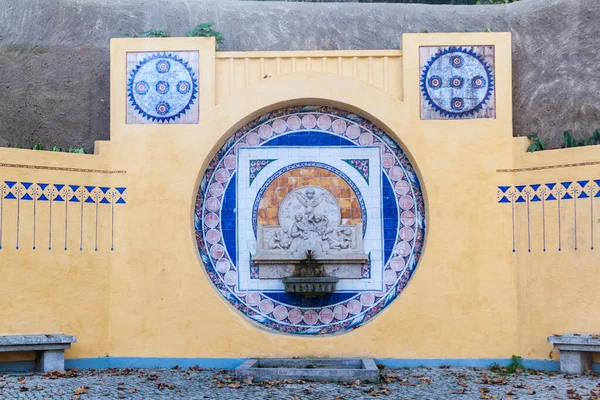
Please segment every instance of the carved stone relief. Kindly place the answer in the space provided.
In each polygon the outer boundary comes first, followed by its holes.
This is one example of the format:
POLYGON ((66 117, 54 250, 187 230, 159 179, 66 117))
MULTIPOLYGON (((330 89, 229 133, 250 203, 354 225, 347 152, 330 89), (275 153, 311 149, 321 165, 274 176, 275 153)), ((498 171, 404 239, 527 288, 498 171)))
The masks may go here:
POLYGON ((315 186, 304 186, 292 191, 283 199, 278 210, 279 226, 258 225, 258 250, 252 259, 260 265, 259 277, 265 279, 278 279, 292 274, 294 263, 305 258, 308 250, 316 261, 325 264, 325 273, 330 276, 337 276, 341 278, 360 278, 360 267, 368 260, 362 250, 362 224, 341 225, 340 207, 334 196, 328 190, 315 186))

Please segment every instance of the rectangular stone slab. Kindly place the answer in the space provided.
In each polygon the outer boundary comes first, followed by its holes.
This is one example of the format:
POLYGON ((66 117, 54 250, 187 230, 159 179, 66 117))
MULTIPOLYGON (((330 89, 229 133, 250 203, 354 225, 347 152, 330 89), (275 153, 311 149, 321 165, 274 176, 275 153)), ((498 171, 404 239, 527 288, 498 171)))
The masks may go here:
POLYGON ((10 335, 0 336, 0 346, 9 345, 25 345, 59 343, 72 343, 76 342, 76 337, 70 335, 60 334, 29 334, 25 335, 10 335))
POLYGON ((591 334, 582 334, 578 335, 570 334, 564 334, 566 335, 554 336, 550 336, 547 338, 548 342, 557 345, 581 345, 596 346, 600 346, 600 337, 597 338, 592 336, 591 334))
POLYGON ((252 375, 256 381, 273 380, 283 380, 287 379, 313 381, 352 381, 359 380, 362 382, 379 382, 379 371, 373 359, 250 359, 243 363, 240 367, 236 368, 236 376, 239 380, 252 375))

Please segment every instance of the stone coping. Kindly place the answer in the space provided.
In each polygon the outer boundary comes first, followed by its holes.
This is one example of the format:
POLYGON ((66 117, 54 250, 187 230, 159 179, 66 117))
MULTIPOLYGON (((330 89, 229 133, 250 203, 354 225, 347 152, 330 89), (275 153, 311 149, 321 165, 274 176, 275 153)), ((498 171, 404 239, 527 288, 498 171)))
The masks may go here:
POLYGON ((548 336, 547 340, 549 344, 550 343, 557 345, 577 345, 600 346, 600 335, 596 334, 569 334, 548 336))
POLYGON ((61 344, 70 344, 76 342, 76 337, 74 336, 63 334, 24 334, 22 335, 8 335, 0 336, 0 346, 28 345, 61 344))

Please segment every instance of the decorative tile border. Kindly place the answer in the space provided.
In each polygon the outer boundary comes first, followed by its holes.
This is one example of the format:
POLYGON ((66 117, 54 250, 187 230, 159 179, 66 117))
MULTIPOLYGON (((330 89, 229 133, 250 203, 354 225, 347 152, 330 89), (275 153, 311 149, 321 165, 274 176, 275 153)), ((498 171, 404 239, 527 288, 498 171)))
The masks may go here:
POLYGON ((495 171, 501 173, 514 172, 522 172, 543 170, 550 169, 554 169, 574 167, 588 166, 595 165, 599 165, 600 161, 592 161, 588 162, 574 163, 554 165, 544 166, 530 167, 511 169, 498 169, 495 171))
POLYGON ((459 47, 451 46, 449 47, 419 47, 420 59, 421 119, 425 120, 446 119, 480 118, 495 118, 494 71, 494 46, 459 47))
POLYGON ((53 229, 53 207, 57 207, 56 203, 64 203, 64 250, 68 250, 68 243, 69 233, 68 228, 69 206, 76 207, 79 212, 80 227, 79 234, 79 250, 83 251, 84 214, 87 209, 84 204, 94 205, 95 221, 94 250, 98 252, 98 240, 99 236, 98 223, 98 207, 103 206, 111 206, 111 251, 114 251, 114 235, 115 205, 126 204, 126 187, 117 187, 76 185, 7 181, 2 181, 0 185, 0 250, 3 250, 3 243, 5 207, 6 201, 16 201, 17 205, 16 212, 16 250, 20 248, 21 234, 21 208, 31 201, 33 210, 33 250, 37 250, 37 218, 40 204, 47 204, 49 219, 47 239, 48 250, 52 250, 55 239, 52 235, 53 229))
POLYGON ((517 252, 516 236, 515 232, 516 206, 521 203, 525 205, 525 211, 527 219, 527 251, 532 252, 531 206, 537 206, 541 207, 542 221, 541 220, 542 230, 541 244, 544 252, 549 248, 546 235, 549 228, 546 223, 547 203, 556 204, 558 238, 557 247, 558 251, 565 249, 561 226, 561 213, 564 201, 572 201, 573 207, 573 214, 569 214, 568 218, 573 217, 573 249, 578 251, 578 235, 589 234, 590 242, 590 250, 594 250, 594 198, 600 198, 600 179, 586 180, 568 181, 538 184, 532 184, 508 186, 498 186, 498 203, 510 204, 512 208, 512 251, 517 252), (580 212, 589 208, 590 231, 586 233, 580 233, 577 228, 578 212, 578 202, 580 212))
POLYGON ((355 168, 358 171, 368 184, 369 182, 369 160, 367 159, 345 159, 343 161, 355 168))
POLYGON ((275 159, 267 159, 263 160, 250 160, 250 168, 249 185, 251 186, 253 181, 260 172, 263 169, 269 164, 277 160, 275 159))
POLYGON ((112 174, 125 174, 128 172, 124 170, 113 170, 91 169, 74 168, 66 167, 46 166, 38 165, 24 164, 4 163, 0 163, 0 167, 13 168, 21 168, 43 170, 51 170, 73 172, 93 173, 112 174))
POLYGON ((355 328, 368 321, 390 304, 404 288, 414 271, 420 258, 425 230, 424 204, 419 182, 413 167, 399 145, 373 124, 359 116, 336 109, 317 106, 284 108, 265 114, 241 128, 227 140, 211 161, 200 183, 195 212, 196 237, 200 254, 210 279, 224 298, 239 311, 251 320, 277 331, 296 334, 329 334, 355 328), (224 214, 231 214, 235 206, 228 203, 226 192, 234 190, 237 177, 236 153, 239 148, 263 146, 288 146, 291 138, 301 139, 304 146, 376 146, 380 148, 384 196, 382 203, 385 236, 384 243, 385 263, 383 277, 385 290, 374 292, 365 292, 323 299, 324 304, 303 304, 297 296, 284 293, 252 292, 240 291, 237 286, 237 262, 228 246, 235 246, 235 240, 228 245, 227 230, 222 227, 228 220, 224 214), (315 136, 309 132, 319 132, 315 136))

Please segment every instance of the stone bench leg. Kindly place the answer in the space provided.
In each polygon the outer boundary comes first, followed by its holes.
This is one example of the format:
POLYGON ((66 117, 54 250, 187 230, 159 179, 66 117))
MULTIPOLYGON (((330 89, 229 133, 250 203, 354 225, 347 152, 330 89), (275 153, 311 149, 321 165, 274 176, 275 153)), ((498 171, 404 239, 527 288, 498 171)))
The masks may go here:
POLYGON ((46 350, 36 351, 36 369, 40 372, 46 372, 60 370, 64 370, 64 350, 46 350))
POLYGON ((592 370, 592 353, 583 351, 576 351, 560 350, 560 369, 562 373, 575 375, 582 374, 586 370, 592 370))

